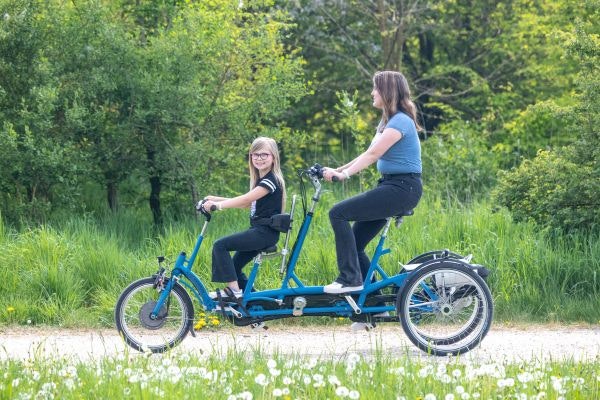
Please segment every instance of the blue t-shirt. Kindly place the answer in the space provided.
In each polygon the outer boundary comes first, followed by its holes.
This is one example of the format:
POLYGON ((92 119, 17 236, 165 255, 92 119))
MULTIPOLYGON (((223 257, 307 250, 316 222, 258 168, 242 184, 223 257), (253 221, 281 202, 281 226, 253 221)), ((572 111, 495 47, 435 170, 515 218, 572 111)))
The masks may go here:
POLYGON ((385 174, 418 173, 422 173, 421 152, 420 143, 415 124, 413 120, 406 114, 402 112, 398 112, 389 120, 385 127, 395 129, 402 134, 402 138, 389 148, 380 158, 377 162, 377 168, 380 173, 385 174))

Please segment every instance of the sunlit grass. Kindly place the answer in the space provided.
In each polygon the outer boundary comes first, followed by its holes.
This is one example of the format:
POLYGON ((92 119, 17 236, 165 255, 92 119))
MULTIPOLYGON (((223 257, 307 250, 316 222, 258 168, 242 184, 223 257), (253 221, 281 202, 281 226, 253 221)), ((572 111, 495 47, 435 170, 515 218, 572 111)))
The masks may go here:
POLYGON ((43 399, 120 398, 150 399, 154 398, 183 399, 207 398, 214 399, 402 399, 438 400, 475 399, 596 399, 600 394, 600 363, 597 359, 582 362, 568 361, 531 361, 514 363, 463 359, 436 359, 386 356, 380 353, 367 358, 353 352, 337 359, 308 357, 297 355, 269 355, 259 352, 240 354, 231 351, 226 354, 174 353, 163 355, 126 355, 83 362, 67 358, 33 359, 24 361, 8 360, 0 361, 3 378, 0 382, 0 398, 13 399, 43 399))

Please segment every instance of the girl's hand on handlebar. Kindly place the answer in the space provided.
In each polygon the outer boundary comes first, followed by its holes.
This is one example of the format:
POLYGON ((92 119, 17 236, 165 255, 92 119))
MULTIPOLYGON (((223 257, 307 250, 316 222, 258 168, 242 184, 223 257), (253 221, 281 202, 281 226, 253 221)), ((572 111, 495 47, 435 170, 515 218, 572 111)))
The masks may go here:
POLYGON ((219 203, 212 200, 208 200, 204 202, 203 207, 204 211, 209 212, 219 209, 218 204, 219 203))

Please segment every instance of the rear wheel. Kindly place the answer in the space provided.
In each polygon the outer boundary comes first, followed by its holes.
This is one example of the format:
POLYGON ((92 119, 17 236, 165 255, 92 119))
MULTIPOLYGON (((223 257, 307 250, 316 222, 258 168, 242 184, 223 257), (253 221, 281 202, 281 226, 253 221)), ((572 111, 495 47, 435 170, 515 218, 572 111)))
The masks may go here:
POLYGON ((403 329, 410 340, 423 351, 441 356, 464 353, 477 346, 489 330, 492 321, 493 309, 491 294, 488 287, 480 276, 468 266, 458 260, 445 259, 425 266, 414 271, 405 283, 397 299, 396 307, 403 329))
POLYGON ((193 321, 193 304, 188 294, 183 287, 178 284, 174 285, 169 296, 159 312, 157 318, 153 319, 150 316, 162 291, 154 287, 155 278, 145 278, 134 282, 125 289, 119 298, 115 310, 115 317, 117 329, 128 345, 139 351, 149 350, 155 353, 161 353, 175 346, 184 339, 191 328, 193 321))

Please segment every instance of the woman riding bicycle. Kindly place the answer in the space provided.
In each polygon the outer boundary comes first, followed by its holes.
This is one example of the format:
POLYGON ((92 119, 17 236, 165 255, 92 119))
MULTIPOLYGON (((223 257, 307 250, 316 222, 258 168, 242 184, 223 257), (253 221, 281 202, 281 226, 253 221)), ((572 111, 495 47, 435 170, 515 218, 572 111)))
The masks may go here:
POLYGON ((362 290, 365 276, 371 263, 364 249, 386 223, 386 218, 411 210, 416 206, 422 195, 421 173, 422 169, 420 144, 417 132, 420 128, 417 121, 416 108, 410 97, 410 92, 407 80, 401 73, 393 71, 375 72, 371 94, 374 106, 382 111, 381 119, 369 148, 349 163, 335 169, 325 168, 323 176, 329 182, 335 177, 339 180, 347 179, 376 162, 378 171, 382 174, 377 186, 373 189, 337 203, 330 211, 329 215, 336 242, 336 250, 339 275, 334 282, 323 287, 325 293, 344 293, 362 290), (351 227, 349 221, 355 221, 351 227))

